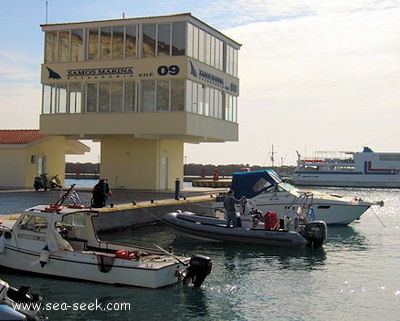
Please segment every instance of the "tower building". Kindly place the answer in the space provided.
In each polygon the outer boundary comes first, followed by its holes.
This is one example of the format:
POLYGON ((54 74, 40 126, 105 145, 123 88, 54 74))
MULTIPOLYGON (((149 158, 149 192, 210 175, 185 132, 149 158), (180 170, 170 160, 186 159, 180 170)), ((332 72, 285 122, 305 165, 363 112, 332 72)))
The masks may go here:
POLYGON ((69 140, 89 139, 101 143, 101 176, 107 177, 112 188, 158 189, 173 189, 176 178, 183 179, 184 143, 238 141, 237 100, 239 94, 238 53, 241 45, 188 13, 164 16, 42 25, 42 29, 45 34, 44 61, 41 67, 41 82, 43 86, 42 107, 40 118, 40 132, 48 135, 63 136, 69 140))

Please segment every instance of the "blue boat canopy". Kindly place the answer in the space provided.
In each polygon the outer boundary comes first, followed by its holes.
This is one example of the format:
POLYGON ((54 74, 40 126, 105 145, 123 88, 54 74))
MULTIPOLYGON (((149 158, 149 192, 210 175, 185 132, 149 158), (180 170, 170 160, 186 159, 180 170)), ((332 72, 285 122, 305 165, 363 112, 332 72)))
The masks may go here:
POLYGON ((257 195, 267 190, 274 188, 278 184, 282 182, 281 178, 275 170, 256 170, 258 171, 242 172, 234 172, 233 174, 231 188, 234 192, 235 199, 244 196, 247 198, 252 198, 257 195))

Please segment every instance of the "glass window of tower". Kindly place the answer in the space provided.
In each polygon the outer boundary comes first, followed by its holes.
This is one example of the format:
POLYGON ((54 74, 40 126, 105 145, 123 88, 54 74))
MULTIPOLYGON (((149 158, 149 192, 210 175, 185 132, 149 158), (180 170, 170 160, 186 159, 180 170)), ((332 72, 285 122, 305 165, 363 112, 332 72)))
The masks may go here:
POLYGON ((98 88, 97 83, 88 83, 86 87, 86 111, 89 112, 97 112, 98 96, 98 88))
POLYGON ((182 79, 174 79, 176 80, 171 80, 171 96, 170 94, 171 100, 171 111, 183 111, 184 109, 185 100, 184 93, 184 89, 185 81, 182 79))
POLYGON ((125 82, 124 85, 124 111, 128 111, 127 112, 131 111, 136 111, 136 83, 134 82, 125 82))
POLYGON ((42 97, 42 114, 48 114, 52 113, 51 107, 52 105, 53 87, 51 86, 43 86, 42 97))
POLYGON ((127 26, 126 28, 125 41, 125 57, 128 58, 132 58, 136 57, 137 39, 137 30, 136 26, 127 26))
POLYGON ((59 31, 58 36, 58 61, 61 62, 68 62, 69 60, 69 51, 70 35, 69 31, 59 31))
POLYGON ((181 55, 185 55, 186 29, 186 23, 181 22, 183 23, 173 23, 172 26, 172 55, 174 56, 181 55))
POLYGON ((142 30, 143 28, 142 53, 142 57, 153 57, 155 56, 156 48, 156 25, 150 24, 152 25, 143 25, 142 30))
POLYGON ((168 111, 169 109, 169 94, 170 90, 169 86, 170 84, 169 80, 158 80, 157 83, 157 88, 156 107, 156 111, 168 111))
POLYGON ((123 102, 123 83, 121 82, 112 82, 111 85, 111 111, 114 112, 122 112, 123 102))
POLYGON ((99 83, 99 103, 98 101, 99 108, 99 112, 109 112, 110 110, 110 92, 111 84, 108 82, 104 82, 106 83, 99 83))
POLYGON ((171 32, 171 25, 169 24, 159 24, 158 27, 157 56, 166 56, 170 55, 171 32))
POLYGON ((67 111, 67 85, 59 85, 57 86, 56 95, 56 99, 55 104, 56 113, 66 113, 67 111))
POLYGON ((142 109, 141 107, 142 112, 154 112, 155 110, 156 92, 155 85, 155 81, 153 80, 143 80, 141 86, 142 90, 141 93, 142 109))
POLYGON ((99 31, 96 27, 96 29, 89 29, 88 32, 88 45, 87 43, 88 49, 88 60, 97 60, 99 56, 99 49, 98 51, 99 43, 99 31))
POLYGON ((111 59, 112 57, 112 40, 111 27, 104 27, 100 29, 100 59, 111 59))
POLYGON ((83 30, 81 29, 75 29, 71 30, 71 61, 82 61, 84 56, 83 55, 83 30))
POLYGON ((82 99, 81 84, 79 83, 71 83, 69 86, 69 108, 68 108, 70 113, 81 113, 82 111, 82 99))
POLYGON ((112 38, 112 58, 115 59, 119 59, 123 58, 124 48, 124 27, 120 26, 121 27, 113 27, 112 38))
POLYGON ((46 63, 51 63, 56 61, 57 53, 57 42, 58 36, 57 32, 46 32, 45 37, 45 55, 44 59, 46 63))

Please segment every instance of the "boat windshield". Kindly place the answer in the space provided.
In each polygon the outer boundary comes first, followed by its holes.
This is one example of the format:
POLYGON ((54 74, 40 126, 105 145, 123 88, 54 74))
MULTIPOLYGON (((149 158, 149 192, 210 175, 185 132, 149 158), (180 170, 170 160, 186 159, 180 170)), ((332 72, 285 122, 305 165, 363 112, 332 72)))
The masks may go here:
POLYGON ((45 217, 41 215, 27 214, 22 219, 19 223, 18 226, 21 230, 27 230, 37 232, 45 233, 47 232, 47 228, 48 226, 46 217, 45 217))
POLYGON ((78 212, 80 213, 75 213, 66 215, 63 217, 62 222, 63 223, 70 226, 85 227, 87 227, 88 223, 88 218, 90 218, 91 214, 87 212, 78 212))
POLYGON ((285 182, 280 182, 282 183, 277 184, 277 191, 282 192, 280 191, 285 191, 289 192, 296 189, 297 188, 289 183, 285 182))

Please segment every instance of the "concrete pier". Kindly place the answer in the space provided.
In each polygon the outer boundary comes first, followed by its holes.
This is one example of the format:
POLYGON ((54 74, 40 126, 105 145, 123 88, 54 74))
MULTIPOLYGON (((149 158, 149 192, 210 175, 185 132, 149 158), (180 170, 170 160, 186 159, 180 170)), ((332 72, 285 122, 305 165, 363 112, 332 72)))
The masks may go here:
MULTIPOLYGON (((221 190, 211 189, 196 189, 182 190, 180 200, 174 200, 174 193, 171 191, 162 191, 118 190, 114 191, 114 195, 109 201, 107 207, 96 209, 100 213, 98 217, 94 219, 95 229, 100 232, 105 231, 123 229, 129 227, 143 225, 155 222, 160 221, 164 214, 178 210, 195 212, 196 214, 207 215, 212 215, 211 206, 219 192, 226 192, 226 189, 221 190)), ((5 201, 0 204, 0 219, 8 226, 13 225, 18 218, 20 213, 27 208, 42 204, 54 204, 59 198, 60 192, 51 191, 47 192, 36 192, 29 190, 22 191, 0 191, 0 198, 5 201)), ((90 201, 91 193, 87 190, 80 190, 78 193, 86 206, 90 206, 90 201)), ((65 204, 69 203, 68 199, 65 204)))

